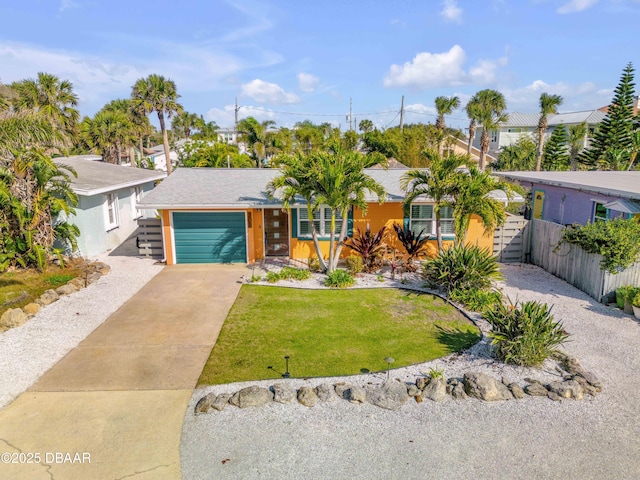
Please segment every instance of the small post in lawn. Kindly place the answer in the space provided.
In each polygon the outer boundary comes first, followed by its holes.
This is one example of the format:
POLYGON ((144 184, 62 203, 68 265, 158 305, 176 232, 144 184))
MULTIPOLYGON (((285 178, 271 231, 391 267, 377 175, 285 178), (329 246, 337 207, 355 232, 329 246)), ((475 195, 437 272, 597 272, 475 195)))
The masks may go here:
POLYGON ((284 358, 286 362, 286 367, 284 375, 283 373, 282 376, 284 378, 290 378, 289 365, 289 360, 290 356, 284 356, 284 358))
POLYGON ((389 379, 390 373, 390 366, 394 361, 395 360, 391 357, 387 357, 383 360, 387 363, 388 366, 387 371, 387 379, 389 379))

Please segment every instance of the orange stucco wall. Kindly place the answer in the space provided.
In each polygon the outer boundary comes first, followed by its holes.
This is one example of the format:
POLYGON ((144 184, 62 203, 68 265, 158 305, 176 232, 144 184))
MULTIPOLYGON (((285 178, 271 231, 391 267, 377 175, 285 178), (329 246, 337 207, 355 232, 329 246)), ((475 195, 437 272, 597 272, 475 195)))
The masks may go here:
POLYGON ((162 228, 163 242, 165 255, 166 265, 172 265, 175 263, 174 256, 172 248, 171 236, 170 213, 168 210, 162 210, 160 211, 162 222, 162 228))

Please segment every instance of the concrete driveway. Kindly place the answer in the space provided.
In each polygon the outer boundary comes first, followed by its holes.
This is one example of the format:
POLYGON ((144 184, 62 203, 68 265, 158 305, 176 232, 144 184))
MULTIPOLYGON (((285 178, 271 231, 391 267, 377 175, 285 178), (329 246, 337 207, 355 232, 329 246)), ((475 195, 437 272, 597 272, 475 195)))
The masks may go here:
POLYGON ((124 478, 149 479, 180 479, 180 435, 186 408, 202 369, 241 286, 240 276, 247 272, 245 265, 179 265, 165 268, 90 335, 0 414, 0 437, 6 453, 0 466, 0 477, 16 479, 119 479, 124 478))

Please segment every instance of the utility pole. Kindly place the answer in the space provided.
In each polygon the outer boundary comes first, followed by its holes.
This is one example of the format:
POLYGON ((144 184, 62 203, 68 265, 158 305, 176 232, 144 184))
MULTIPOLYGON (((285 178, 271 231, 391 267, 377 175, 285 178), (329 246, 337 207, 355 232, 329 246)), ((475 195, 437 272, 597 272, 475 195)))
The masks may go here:
POLYGON ((235 107, 234 112, 235 116, 234 129, 234 140, 236 147, 238 144, 238 113, 239 109, 237 97, 236 95, 235 100, 235 107))
POLYGON ((352 100, 350 96, 350 105, 349 122, 349 130, 353 130, 352 121, 352 100))
POLYGON ((403 131, 404 115, 404 95, 402 96, 401 105, 400 118, 400 122, 399 126, 401 131, 403 131))

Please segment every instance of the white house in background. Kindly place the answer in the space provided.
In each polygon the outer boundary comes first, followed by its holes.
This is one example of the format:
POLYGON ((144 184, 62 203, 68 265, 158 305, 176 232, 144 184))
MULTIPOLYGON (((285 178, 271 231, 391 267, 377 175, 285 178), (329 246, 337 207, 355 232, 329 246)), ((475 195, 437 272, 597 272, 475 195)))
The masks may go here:
POLYGON ((108 250, 116 248, 136 230, 138 217, 156 217, 156 212, 152 210, 137 210, 136 205, 155 186, 155 182, 164 178, 166 174, 162 172, 106 163, 74 156, 54 158, 57 164, 70 167, 77 173, 77 177, 72 177, 70 183, 79 200, 75 215, 67 220, 78 226, 80 233, 78 240, 78 251, 83 257, 92 258, 108 250))
MULTIPOLYGON (((540 116, 539 113, 526 114, 515 112, 509 114, 506 122, 500 125, 499 129, 491 131, 491 140, 489 150, 495 156, 501 148, 515 144, 522 135, 528 135, 536 142, 537 127, 540 116)), ((587 137, 591 137, 596 127, 605 118, 606 113, 600 110, 590 110, 588 111, 574 112, 557 114, 548 116, 548 128, 545 135, 545 139, 549 138, 556 127, 560 125, 570 126, 571 125, 578 125, 586 121, 589 133, 587 137)), ((480 125, 477 129, 473 144, 476 148, 480 148, 480 139, 484 128, 480 125)), ((588 138, 585 138, 585 146, 588 146, 588 138)))

